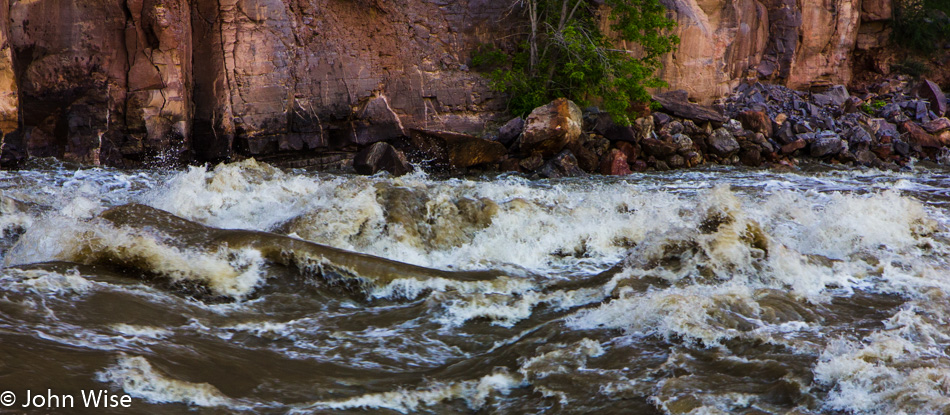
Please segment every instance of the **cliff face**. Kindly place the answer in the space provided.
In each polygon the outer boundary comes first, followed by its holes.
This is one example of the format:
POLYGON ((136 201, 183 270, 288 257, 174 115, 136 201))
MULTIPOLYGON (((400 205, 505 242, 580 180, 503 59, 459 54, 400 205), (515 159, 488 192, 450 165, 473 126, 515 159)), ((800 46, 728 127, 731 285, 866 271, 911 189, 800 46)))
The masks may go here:
POLYGON ((849 83, 851 79, 853 54, 856 49, 866 51, 883 47, 889 36, 887 25, 892 16, 891 0, 663 0, 678 22, 677 33, 682 41, 677 51, 666 57, 661 75, 670 85, 671 90, 687 90, 693 99, 707 103, 728 93, 742 81, 748 79, 762 79, 796 89, 849 83))
MULTIPOLYGON (((169 158, 224 159, 236 152, 250 157, 292 152, 310 154, 353 149, 403 134, 412 127, 478 132, 504 109, 504 102, 490 91, 486 81, 466 67, 472 47, 506 35, 519 13, 509 9, 511 0, 136 0, 32 1, 0 0, 0 127, 6 133, 0 155, 6 167, 27 156, 54 156, 76 161, 117 165, 135 165, 169 158)), ((886 37, 886 22, 890 17, 890 0, 665 0, 679 24, 677 31, 682 40, 679 50, 667 57, 662 75, 674 89, 687 89, 696 100, 706 102, 726 94, 745 78, 761 78, 795 87, 849 82, 854 48, 873 49, 886 37)))

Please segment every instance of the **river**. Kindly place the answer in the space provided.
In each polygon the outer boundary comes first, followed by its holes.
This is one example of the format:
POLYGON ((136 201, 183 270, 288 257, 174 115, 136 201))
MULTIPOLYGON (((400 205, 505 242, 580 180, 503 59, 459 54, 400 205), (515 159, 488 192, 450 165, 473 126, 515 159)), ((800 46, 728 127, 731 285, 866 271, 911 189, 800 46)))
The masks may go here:
POLYGON ((518 176, 435 178, 418 172, 400 178, 351 176, 278 169, 252 160, 214 167, 179 170, 80 169, 44 160, 27 170, 1 172, 0 389, 20 399, 6 411, 56 413, 54 409, 22 407, 28 393, 76 396, 74 412, 82 412, 81 394, 93 389, 131 398, 131 406, 110 408, 111 413, 373 413, 826 414, 950 414, 950 170, 935 165, 894 172, 813 166, 797 172, 713 167, 684 171, 535 182, 518 176))

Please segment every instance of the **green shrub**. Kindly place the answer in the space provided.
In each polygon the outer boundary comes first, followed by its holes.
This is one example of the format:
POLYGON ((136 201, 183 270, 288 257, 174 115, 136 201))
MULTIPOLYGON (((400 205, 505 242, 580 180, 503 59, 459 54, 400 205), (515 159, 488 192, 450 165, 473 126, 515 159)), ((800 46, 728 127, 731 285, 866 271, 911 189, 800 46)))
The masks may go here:
POLYGON ((894 0, 894 14, 892 38, 895 44, 920 52, 929 54, 943 48, 943 43, 950 39, 950 21, 947 16, 950 11, 950 0, 894 0))
POLYGON ((680 39, 666 32, 676 24, 666 16, 667 10, 656 0, 606 0, 610 13, 611 29, 619 39, 636 44, 637 54, 621 49, 598 28, 598 7, 587 0, 517 0, 524 8, 527 22, 518 42, 505 53, 499 49, 488 46, 480 48, 472 56, 473 66, 483 71, 492 82, 493 89, 507 93, 509 110, 514 114, 522 115, 559 97, 566 97, 583 106, 596 102, 618 122, 629 125, 633 104, 649 102, 651 98, 646 88, 666 85, 653 74, 659 66, 661 56, 673 50, 680 39))

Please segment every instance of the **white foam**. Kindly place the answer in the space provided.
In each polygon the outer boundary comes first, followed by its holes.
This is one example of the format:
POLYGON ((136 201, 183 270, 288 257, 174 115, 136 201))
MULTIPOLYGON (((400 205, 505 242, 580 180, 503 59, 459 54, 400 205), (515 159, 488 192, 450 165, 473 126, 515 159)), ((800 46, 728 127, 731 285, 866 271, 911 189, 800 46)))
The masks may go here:
POLYGON ((446 401, 456 399, 463 399, 471 410, 478 410, 485 406, 489 398, 494 394, 507 395, 510 390, 523 386, 522 382, 514 377, 504 372, 496 372, 474 380, 457 382, 453 383, 436 383, 430 386, 413 390, 401 389, 389 392, 367 394, 345 400, 316 402, 306 407, 291 411, 295 413, 308 413, 318 409, 387 409, 403 413, 415 412, 427 406, 431 406, 446 401))
POLYGON ((249 409, 246 405, 226 396, 213 386, 207 383, 195 383, 178 380, 170 377, 154 369, 145 357, 121 355, 118 359, 117 363, 96 374, 98 381, 111 383, 133 397, 143 399, 152 403, 181 403, 203 407, 226 407, 234 409, 249 409))

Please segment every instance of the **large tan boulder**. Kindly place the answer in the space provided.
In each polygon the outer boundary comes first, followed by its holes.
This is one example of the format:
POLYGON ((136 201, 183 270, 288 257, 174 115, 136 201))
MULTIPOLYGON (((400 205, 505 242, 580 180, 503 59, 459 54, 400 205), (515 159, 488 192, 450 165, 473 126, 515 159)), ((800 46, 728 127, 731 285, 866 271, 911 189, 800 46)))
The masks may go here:
POLYGON ((526 119, 523 133, 519 143, 521 152, 526 154, 538 153, 545 157, 554 155, 577 140, 581 132, 583 120, 580 108, 573 102, 565 98, 559 98, 544 106, 534 109, 526 119))

